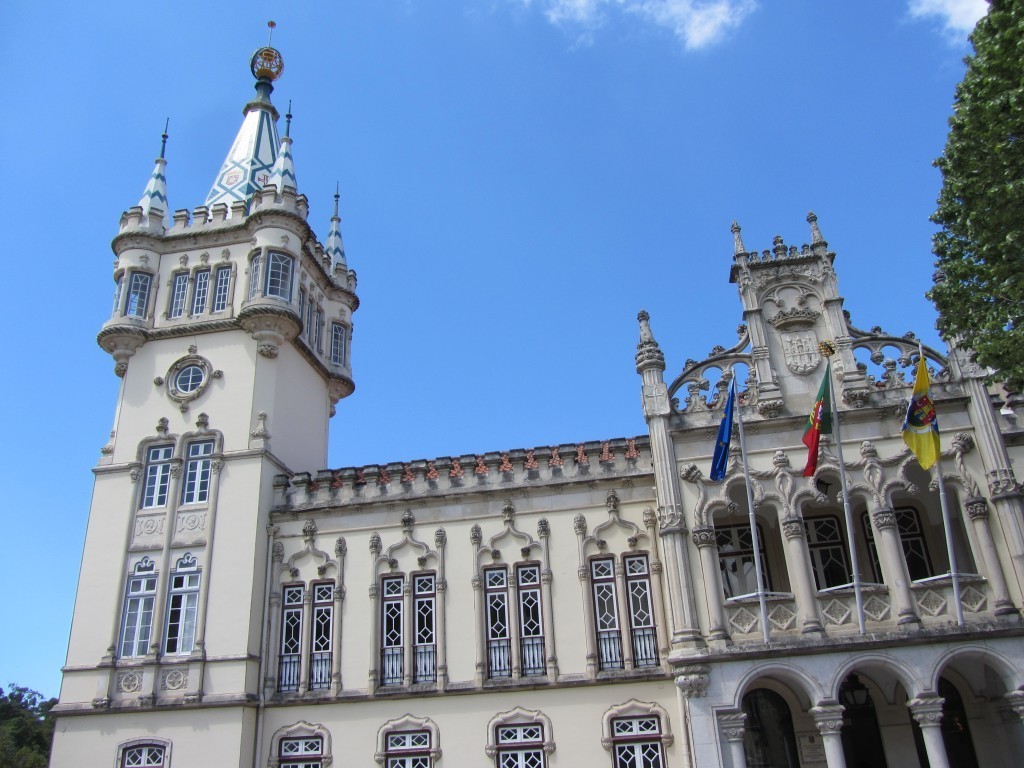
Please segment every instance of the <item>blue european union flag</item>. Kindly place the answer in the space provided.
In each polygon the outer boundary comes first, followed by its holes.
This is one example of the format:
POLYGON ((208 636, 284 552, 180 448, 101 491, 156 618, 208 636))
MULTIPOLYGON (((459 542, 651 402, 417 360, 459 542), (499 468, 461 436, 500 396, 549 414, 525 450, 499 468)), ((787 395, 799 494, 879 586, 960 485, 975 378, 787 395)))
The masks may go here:
POLYGON ((732 430, 735 387, 730 385, 730 390, 724 413, 717 436, 710 474, 710 480, 715 481, 720 481, 724 479, 727 468, 732 430))

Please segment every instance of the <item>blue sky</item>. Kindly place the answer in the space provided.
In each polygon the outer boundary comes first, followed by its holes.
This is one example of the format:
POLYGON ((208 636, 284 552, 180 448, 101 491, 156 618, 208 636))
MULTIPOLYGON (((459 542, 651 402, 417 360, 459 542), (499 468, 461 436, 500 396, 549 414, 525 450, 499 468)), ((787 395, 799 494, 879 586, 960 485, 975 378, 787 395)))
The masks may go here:
POLYGON ((111 426, 117 389, 111 360, 94 342, 112 298, 110 243, 121 212, 138 201, 152 167, 165 117, 171 116, 167 175, 171 208, 201 205, 237 129, 252 87, 248 56, 266 40, 266 20, 273 17, 286 68, 273 97, 281 112, 291 98, 298 186, 310 199, 311 223, 325 239, 336 181, 349 265, 358 271, 361 301, 352 345, 356 389, 332 421, 330 465, 338 467, 635 435, 644 432, 634 360, 637 310, 647 308, 673 377, 688 357, 700 359, 716 344, 732 344, 741 315, 735 287, 728 283, 734 218, 751 250, 769 248, 776 233, 796 246, 810 240, 805 214, 813 209, 836 256, 842 291, 855 325, 917 334, 935 344, 934 310, 924 297, 933 272, 929 221, 941 178, 930 162, 942 151, 955 84, 962 78, 967 33, 986 6, 983 0, 868 0, 851 4, 795 0, 350 0, 344 3, 130 3, 114 0, 102 4, 11 2, 0 8, 0 33, 7 60, 6 182, 0 192, 6 220, 9 290, 1 309, 8 361, 0 389, 8 414, 3 454, 8 577, 0 597, 0 685, 14 681, 56 696, 65 652, 96 457, 111 426))

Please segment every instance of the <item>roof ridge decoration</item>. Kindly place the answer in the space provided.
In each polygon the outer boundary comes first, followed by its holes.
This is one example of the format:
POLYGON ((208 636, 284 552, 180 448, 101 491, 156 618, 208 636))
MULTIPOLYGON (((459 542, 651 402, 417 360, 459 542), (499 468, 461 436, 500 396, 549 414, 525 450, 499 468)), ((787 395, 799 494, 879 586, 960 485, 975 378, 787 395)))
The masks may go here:
POLYGON ((242 202, 248 206, 254 194, 270 181, 281 143, 277 128, 278 112, 271 102, 272 84, 283 72, 284 64, 280 52, 269 46, 257 49, 250 62, 250 68, 256 80, 256 98, 245 106, 243 122, 205 201, 206 207, 211 208, 215 205, 224 204, 230 209, 233 203, 242 202))

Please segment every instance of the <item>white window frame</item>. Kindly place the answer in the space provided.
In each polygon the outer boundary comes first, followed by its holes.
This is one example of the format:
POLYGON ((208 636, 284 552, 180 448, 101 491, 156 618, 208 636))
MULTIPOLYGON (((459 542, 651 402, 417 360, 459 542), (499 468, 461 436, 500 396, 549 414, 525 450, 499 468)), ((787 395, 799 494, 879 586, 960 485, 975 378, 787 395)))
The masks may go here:
POLYGON ((125 301, 124 316, 146 319, 149 307, 149 301, 152 285, 152 275, 146 272, 134 271, 128 271, 128 288, 125 301))
POLYGON ((509 607, 508 572, 504 567, 484 569, 484 604, 486 631, 487 663, 487 678, 492 679, 512 678, 511 646, 511 628, 509 618, 509 607))
POLYGON ((659 663, 657 635, 653 593, 651 586, 649 560, 646 554, 623 555, 623 565, 627 606, 627 613, 629 617, 633 664, 634 668, 642 668, 657 667, 659 663))
POLYGON ((624 659, 622 645, 622 634, 618 610, 618 591, 615 575, 615 559, 611 557, 598 557, 590 560, 591 593, 598 653, 598 667, 600 671, 624 669, 624 659))
POLYGON ((487 727, 487 743, 485 749, 487 756, 494 759, 496 768, 545 768, 547 764, 547 756, 553 753, 555 749, 551 720, 539 710, 527 710, 517 707, 506 712, 500 713, 490 720, 487 727), (536 734, 523 730, 533 728, 539 729, 538 739, 527 738, 536 734), (532 762, 526 762, 528 755, 532 762))
POLYGON ((262 284, 261 279, 262 272, 263 254, 258 252, 252 256, 249 264, 248 287, 247 299, 251 300, 255 298, 259 295, 262 284))
POLYGON ((190 655, 194 649, 201 575, 197 560, 191 553, 187 553, 177 560, 175 568, 171 575, 168 590, 166 629, 164 641, 164 653, 168 655, 190 655))
POLYGON ((319 581, 311 584, 312 608, 310 633, 309 690, 330 690, 332 682, 334 602, 335 581, 319 581))
POLYGON ((278 740, 278 765, 282 768, 319 768, 323 767, 324 746, 322 736, 312 736, 286 737, 278 740))
POLYGON ((279 666, 278 667, 278 693, 293 693, 298 691, 302 665, 302 633, 304 584, 289 584, 282 587, 282 609, 279 666))
POLYGON ((332 763, 332 740, 330 732, 323 725, 300 721, 291 725, 278 729, 271 738, 271 747, 269 765, 274 766, 278 765, 282 768, 325 768, 332 763), (319 745, 319 753, 314 755, 312 745, 316 741, 319 745), (299 749, 292 749, 290 745, 296 745, 299 749), (282 756, 282 752, 289 753, 282 756))
POLYGON ((819 591, 851 583, 851 572, 847 555, 846 534, 843 523, 837 514, 824 514, 804 518, 805 534, 816 587, 819 591), (835 584, 825 584, 826 562, 823 557, 827 553, 831 557, 841 562, 845 572, 845 581, 835 584), (820 536, 818 530, 819 524, 827 520, 834 524, 837 538, 833 539, 827 539, 820 536))
POLYGON ((267 251, 267 266, 265 278, 263 282, 263 296, 290 301, 294 268, 294 258, 285 253, 274 251, 267 251))
POLYGON ((187 272, 177 272, 172 275, 172 285, 167 314, 168 318, 172 319, 180 317, 184 315, 188 288, 189 276, 187 272))
POLYGON ((149 446, 146 450, 146 463, 144 473, 140 507, 144 509, 157 508, 166 506, 168 498, 170 482, 170 472, 173 459, 173 445, 149 446))
POLYGON ((300 285, 298 292, 298 306, 300 318, 303 320, 299 336, 306 339, 310 338, 308 324, 305 320, 306 295, 306 291, 304 287, 300 285))
POLYGON ((153 560, 144 556, 136 565, 127 580, 118 647, 118 658, 136 658, 143 657, 148 653, 153 634, 154 611, 158 577, 153 560))
POLYGON ((123 274, 117 278, 115 282, 115 289, 112 314, 113 312, 115 314, 121 312, 121 302, 124 285, 124 276, 123 274))
POLYGON ((613 768, 628 766, 632 768, 663 768, 667 765, 665 752, 674 740, 671 730, 671 720, 667 711, 657 703, 632 700, 613 706, 604 713, 602 720, 602 746, 610 753, 613 768), (643 759, 651 757, 651 752, 639 753, 638 746, 653 746, 657 746, 657 762, 643 759), (632 751, 632 762, 620 762, 619 758, 623 755, 629 756, 632 751), (655 729, 650 727, 651 721, 655 722, 655 729))
POLYGON ((332 322, 331 329, 331 338, 330 359, 332 363, 342 366, 346 366, 347 326, 339 322, 332 322))
POLYGON ((436 682, 437 668, 436 620, 437 616, 436 589, 436 574, 432 573, 416 573, 412 576, 413 588, 413 683, 429 683, 436 682))
POLYGON ((517 619, 518 639, 520 646, 520 658, 521 676, 526 677, 542 676, 546 674, 546 657, 544 633, 542 586, 542 571, 540 563, 518 563, 515 570, 517 590, 517 619))
POLYGON ((213 292, 212 311, 214 313, 225 311, 228 307, 228 303, 230 294, 230 290, 232 267, 229 265, 225 266, 218 266, 215 271, 213 292))
POLYGON ((379 651, 381 662, 380 687, 400 686, 404 684, 404 636, 405 632, 404 589, 404 577, 391 575, 381 578, 380 626, 381 630, 379 651))
POLYGON ((116 768, 170 768, 171 742, 166 740, 146 738, 132 740, 118 745, 116 768))
POLYGON ((193 316, 204 314, 206 310, 209 298, 211 271, 208 267, 196 271, 193 276, 194 285, 193 290, 191 312, 193 316))
POLYGON ((400 718, 386 722, 377 732, 377 748, 373 759, 384 768, 433 768, 434 764, 441 756, 439 729, 434 721, 429 718, 418 718, 411 715, 406 715, 400 718))
POLYGON ((315 334, 315 339, 313 346, 318 355, 322 356, 323 352, 322 345, 323 337, 324 313, 321 307, 317 306, 315 312, 315 322, 314 328, 315 334))
POLYGON ((214 450, 214 440, 202 440, 188 443, 186 450, 186 458, 181 493, 181 505, 208 503, 212 480, 212 458, 214 450))
MULTIPOLYGON (((756 571, 749 524, 715 526, 716 547, 718 552, 719 564, 724 597, 728 599, 756 593, 756 571), (745 586, 748 576, 754 582, 746 592, 741 592, 732 584, 739 579, 730 578, 730 569, 734 573, 742 573, 745 586)), ((770 592, 772 583, 771 572, 765 549, 765 537, 760 523, 757 523, 757 536, 761 562, 763 567, 764 589, 770 592)))

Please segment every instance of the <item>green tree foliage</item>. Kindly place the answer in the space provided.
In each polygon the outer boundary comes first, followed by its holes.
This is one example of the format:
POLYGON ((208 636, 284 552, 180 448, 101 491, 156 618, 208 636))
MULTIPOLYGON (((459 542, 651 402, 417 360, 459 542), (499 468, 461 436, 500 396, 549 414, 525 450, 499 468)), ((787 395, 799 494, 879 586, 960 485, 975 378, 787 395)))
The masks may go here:
POLYGON ((967 69, 963 81, 958 85, 945 152, 936 162, 944 177, 933 221, 942 227, 933 240, 939 273, 929 295, 940 312, 939 329, 949 338, 959 337, 963 346, 973 349, 977 363, 995 369, 994 379, 1005 381, 1015 389, 1024 387, 1024 214, 1024 4, 1018 0, 991 0, 989 13, 979 21, 971 37, 975 53, 966 59, 967 69))
POLYGON ((0 768, 46 768, 48 764, 53 732, 53 721, 49 713, 51 708, 56 704, 56 699, 43 700, 42 694, 11 683, 7 692, 0 688, 0 768))

